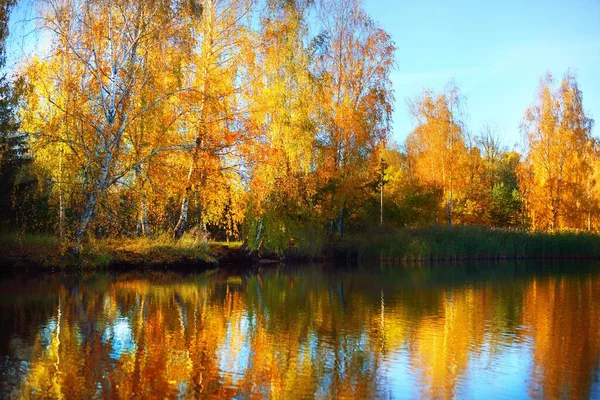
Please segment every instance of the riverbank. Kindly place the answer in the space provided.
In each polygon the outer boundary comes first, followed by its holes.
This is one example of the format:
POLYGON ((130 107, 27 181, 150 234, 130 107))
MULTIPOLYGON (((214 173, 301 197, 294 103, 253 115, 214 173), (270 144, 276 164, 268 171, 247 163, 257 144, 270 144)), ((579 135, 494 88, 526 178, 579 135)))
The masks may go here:
POLYGON ((434 227, 414 230, 389 228, 368 230, 361 234, 326 243, 317 243, 310 251, 300 248, 291 248, 282 254, 273 254, 267 250, 251 254, 238 242, 233 243, 205 242, 195 239, 189 234, 177 242, 166 235, 150 238, 135 238, 98 240, 87 244, 77 258, 61 247, 57 238, 49 235, 11 234, 0 234, 0 266, 21 269, 86 268, 112 268, 119 269, 180 267, 193 268, 210 268, 220 265, 247 265, 259 262, 310 261, 334 261, 352 263, 373 261, 382 262, 421 262, 483 260, 555 259, 600 259, 600 235, 574 232, 538 233, 477 227, 457 227, 449 228, 434 227))
POLYGON ((78 257, 74 256, 62 247, 58 239, 51 235, 27 234, 1 234, 0 239, 0 266, 20 269, 25 268, 30 269, 115 268, 115 269, 189 266, 198 267, 214 267, 218 264, 237 263, 250 263, 251 259, 240 250, 241 242, 228 243, 212 242, 208 243, 194 239, 191 235, 186 235, 178 242, 165 235, 152 238, 135 238, 98 240, 85 245, 78 257))

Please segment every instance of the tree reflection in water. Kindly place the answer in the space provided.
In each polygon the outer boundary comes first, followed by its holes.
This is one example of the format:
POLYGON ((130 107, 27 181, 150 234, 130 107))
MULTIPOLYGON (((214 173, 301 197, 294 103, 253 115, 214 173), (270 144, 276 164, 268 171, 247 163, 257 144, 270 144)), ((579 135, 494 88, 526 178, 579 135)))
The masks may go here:
POLYGON ((337 269, 325 266, 284 267, 252 271, 239 278, 221 270, 198 274, 156 273, 49 275, 28 279, 13 277, 2 279, 0 354, 3 358, 0 390, 15 397, 117 397, 211 397, 215 398, 298 397, 355 398, 402 397, 450 398, 502 391, 507 394, 548 398, 589 398, 597 383, 600 358, 600 276, 596 268, 537 267, 529 265, 499 264, 482 266, 401 267, 337 269))

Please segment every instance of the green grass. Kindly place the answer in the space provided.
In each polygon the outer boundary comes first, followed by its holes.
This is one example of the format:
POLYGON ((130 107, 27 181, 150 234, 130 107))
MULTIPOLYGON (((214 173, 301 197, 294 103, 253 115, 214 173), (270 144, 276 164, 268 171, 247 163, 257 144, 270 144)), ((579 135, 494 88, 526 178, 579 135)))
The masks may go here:
POLYGON ((211 248, 216 247, 223 247, 236 250, 240 249, 243 243, 242 241, 234 241, 230 242, 218 241, 212 241, 208 243, 211 248))
MULTIPOLYGON (((381 228, 377 227, 333 243, 323 243, 317 239, 320 251, 317 255, 313 248, 305 249, 298 247, 290 248, 286 254, 287 258, 348 258, 410 261, 488 259, 527 259, 600 258, 600 235, 574 232, 548 233, 533 233, 514 230, 493 229, 478 227, 437 227, 414 229, 381 228)), ((64 267, 95 268, 119 265, 165 265, 226 262, 246 262, 241 242, 213 242, 207 243, 191 234, 186 234, 178 241, 174 241, 170 235, 165 234, 149 238, 120 238, 90 241, 84 247, 80 255, 76 257, 69 253, 53 235, 11 234, 0 234, 0 265, 13 265, 27 267, 64 267)))
POLYGON ((533 258, 544 259, 600 257, 600 235, 587 233, 568 232, 552 233, 541 233, 479 227, 433 227, 413 230, 388 228, 369 232, 363 235, 353 237, 345 244, 346 250, 353 249, 358 257, 365 258, 416 260, 430 260, 440 259, 444 260, 465 259, 510 259, 533 258))
POLYGON ((50 257, 54 257, 60 253, 59 243, 57 238, 51 235, 31 234, 22 234, 2 233, 0 236, 0 254, 4 259, 17 258, 25 254, 29 255, 38 261, 42 262, 50 257))
POLYGON ((44 268, 55 267, 104 267, 109 265, 113 259, 109 249, 102 243, 96 242, 85 245, 79 256, 74 256, 68 252, 66 246, 62 246, 57 237, 49 234, 11 233, 2 233, 0 236, 0 264, 30 267, 40 267, 44 268))
POLYGON ((0 236, 0 243, 3 249, 12 249, 14 250, 21 249, 28 246, 34 246, 43 249, 52 249, 58 247, 58 239, 54 236, 46 234, 31 234, 27 233, 23 234, 17 233, 18 234, 10 233, 2 233, 0 236))

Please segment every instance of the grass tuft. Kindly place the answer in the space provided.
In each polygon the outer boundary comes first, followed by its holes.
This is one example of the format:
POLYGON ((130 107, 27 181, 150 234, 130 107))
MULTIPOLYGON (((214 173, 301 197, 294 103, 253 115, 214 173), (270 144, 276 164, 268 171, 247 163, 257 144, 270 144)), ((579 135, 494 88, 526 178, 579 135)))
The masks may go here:
POLYGON ((192 233, 186 233, 179 240, 175 240, 169 235, 165 233, 157 236, 147 238, 115 239, 107 240, 106 243, 114 255, 116 262, 128 264, 164 264, 186 262, 204 262, 213 263, 217 261, 213 257, 208 243, 201 239, 196 238, 192 233))

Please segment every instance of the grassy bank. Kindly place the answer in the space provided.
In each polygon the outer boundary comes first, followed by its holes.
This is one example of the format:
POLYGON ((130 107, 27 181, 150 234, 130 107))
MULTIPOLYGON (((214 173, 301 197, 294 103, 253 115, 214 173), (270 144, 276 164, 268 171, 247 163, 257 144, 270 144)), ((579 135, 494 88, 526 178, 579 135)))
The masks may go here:
MULTIPOLYGON (((288 251, 285 258, 290 259, 355 261, 359 260, 406 261, 525 259, 600 258, 600 235, 583 233, 531 233, 519 231, 471 227, 458 227, 448 228, 434 227, 414 230, 388 228, 371 230, 342 240, 329 243, 316 243, 308 250, 293 248, 288 251), (313 251, 315 247, 322 249, 318 254, 313 251)), ((18 267, 77 267, 90 268, 160 266, 199 266, 211 264, 242 264, 251 261, 248 254, 240 248, 241 243, 207 243, 188 235, 176 242, 167 235, 150 238, 127 238, 100 240, 88 243, 77 258, 63 249, 56 237, 45 235, 14 234, 1 234, 0 239, 0 264, 18 267)), ((261 256, 274 259, 279 258, 267 251, 261 256)))
POLYGON ((213 264, 218 261, 214 256, 223 245, 217 244, 211 244, 195 239, 190 235, 185 235, 178 242, 166 235, 149 238, 128 238, 100 240, 91 241, 85 245, 78 256, 74 256, 61 246, 57 237, 51 235, 29 234, 10 234, 0 234, 0 265, 7 266, 40 268, 69 267, 95 268, 138 266, 189 264, 213 264))
POLYGON ((346 254, 364 259, 399 260, 409 261, 485 259, 550 259, 573 258, 600 258, 600 235, 595 234, 570 232, 550 233, 525 232, 516 230, 494 229, 478 227, 457 227, 447 228, 434 227, 413 230, 395 229, 374 230, 351 238, 341 246, 346 254))

